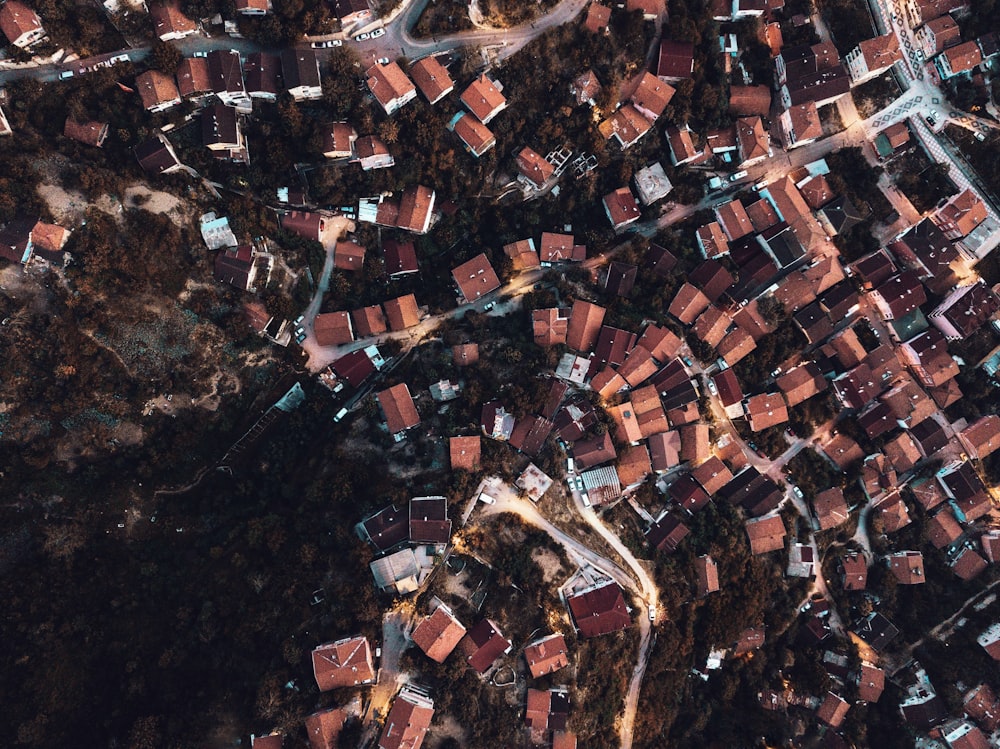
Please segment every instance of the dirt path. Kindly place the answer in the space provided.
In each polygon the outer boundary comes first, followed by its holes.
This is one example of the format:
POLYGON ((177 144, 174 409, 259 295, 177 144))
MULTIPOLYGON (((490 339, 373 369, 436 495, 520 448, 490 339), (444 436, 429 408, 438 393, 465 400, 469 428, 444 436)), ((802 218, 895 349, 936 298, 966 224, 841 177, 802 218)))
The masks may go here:
MULTIPOLYGON (((493 505, 485 505, 485 515, 509 512, 516 514, 524 521, 545 531, 556 541, 565 547, 570 556, 583 560, 634 593, 655 610, 658 604, 658 591, 654 581, 617 536, 604 525, 593 511, 589 511, 580 504, 578 509, 591 528, 617 552, 634 575, 635 579, 611 560, 599 554, 554 526, 540 514, 534 506, 518 497, 511 487, 495 482, 489 493, 497 499, 493 505)), ((637 662, 631 678, 619 727, 620 745, 622 749, 631 749, 635 719, 641 687, 654 639, 652 623, 646 611, 639 611, 638 618, 641 637, 637 662)), ((575 501, 580 501, 574 492, 575 501)))

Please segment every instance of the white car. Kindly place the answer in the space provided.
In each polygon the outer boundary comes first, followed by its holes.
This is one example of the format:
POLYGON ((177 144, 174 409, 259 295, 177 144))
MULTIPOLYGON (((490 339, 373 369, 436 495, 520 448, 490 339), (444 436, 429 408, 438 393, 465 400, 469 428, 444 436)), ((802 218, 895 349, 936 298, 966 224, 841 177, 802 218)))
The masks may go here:
POLYGON ((374 39, 382 36, 386 33, 384 28, 378 28, 371 32, 370 36, 374 39))
POLYGON ((388 65, 390 61, 388 57, 385 57, 377 59, 377 63, 381 65, 388 65))
POLYGON ((649 606, 648 609, 649 620, 652 622, 656 621, 656 606, 649 606))
POLYGON ((717 387, 712 378, 707 379, 707 385, 708 389, 712 395, 717 396, 718 394, 717 387))
POLYGON ((486 504, 490 505, 494 505, 496 503, 496 499, 494 497, 490 496, 484 492, 479 495, 479 500, 486 504))
POLYGON ((372 35, 369 33, 362 33, 355 37, 355 41, 363 41, 371 39, 372 35))

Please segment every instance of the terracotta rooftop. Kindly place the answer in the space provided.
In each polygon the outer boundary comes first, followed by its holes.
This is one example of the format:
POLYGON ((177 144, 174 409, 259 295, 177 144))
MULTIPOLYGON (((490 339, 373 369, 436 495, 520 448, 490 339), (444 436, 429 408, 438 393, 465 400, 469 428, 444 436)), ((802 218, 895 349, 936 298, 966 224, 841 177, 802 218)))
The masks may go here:
POLYGON ((817 711, 817 716, 819 720, 833 728, 838 728, 842 725, 847 713, 850 708, 850 704, 840 697, 829 691, 817 711))
POLYGON ((308 716, 305 721, 305 728, 311 749, 337 749, 339 744, 338 737, 348 717, 346 711, 340 708, 331 708, 316 712, 308 716))
POLYGON ((763 85, 754 85, 750 86, 730 86, 729 110, 733 115, 744 116, 756 115, 764 117, 768 115, 771 102, 771 90, 769 86, 763 85))
POLYGON ((890 33, 885 35, 863 40, 858 45, 867 65, 868 69, 872 71, 888 67, 897 61, 902 60, 902 52, 899 45, 899 40, 895 33, 890 33))
POLYGON ((699 597, 704 596, 719 590, 718 567, 710 555, 702 556, 696 558, 694 563, 697 583, 697 593, 699 597))
POLYGON ((750 519, 746 521, 745 527, 749 540, 752 554, 756 555, 783 549, 786 530, 780 515, 773 516, 750 519))
POLYGON ((399 331, 420 324, 420 314, 414 294, 409 294, 397 298, 385 301, 383 305, 390 330, 399 331))
POLYGON ((410 66, 409 71, 411 77, 416 86, 432 105, 452 91, 454 87, 454 83, 445 67, 439 63, 436 57, 432 55, 415 62, 410 66))
POLYGON ((404 688, 393 702, 385 721, 378 745, 378 749, 420 749, 434 713, 433 704, 431 700, 404 688))
POLYGON ((611 8, 602 5, 596 2, 592 2, 589 6, 584 22, 584 28, 593 33, 598 33, 606 30, 611 16, 611 8))
POLYGON ((738 199, 734 199, 714 209, 718 220, 730 241, 735 241, 753 232, 753 226, 744 206, 738 199))
POLYGON ((466 629, 446 606, 440 604, 431 615, 423 619, 412 632, 412 640, 427 656, 438 663, 442 663, 455 648, 466 634, 466 629))
POLYGON ((777 393, 755 395, 748 399, 746 405, 746 411, 751 431, 758 431, 787 422, 788 414, 784 398, 777 393))
POLYGON ((386 418, 389 434, 396 434, 418 425, 421 421, 409 391, 408 387, 405 383, 401 383, 376 394, 386 418))
POLYGON ((342 311, 317 315, 313 323, 313 327, 318 345, 331 346, 352 342, 354 338, 352 323, 348 312, 342 311))
POLYGON ((494 83, 484 74, 472 82, 461 95, 461 101, 479 120, 485 124, 498 112, 506 106, 506 99, 494 83))
POLYGON ((371 682, 375 675, 372 663, 372 655, 367 638, 359 636, 321 645, 312 650, 312 659, 313 671, 320 691, 327 691, 334 688, 349 687, 371 682))
POLYGON ((644 72, 639 76, 637 81, 633 82, 634 88, 630 100, 640 112, 647 113, 655 119, 662 115, 667 105, 675 94, 675 89, 649 72, 644 72))
POLYGON ((685 282, 678 291, 668 308, 668 312, 675 317, 682 323, 686 325, 691 325, 703 311, 709 306, 710 302, 704 293, 689 282, 685 282))
POLYGON ((553 175, 555 167, 532 149, 528 147, 524 147, 518 154, 517 159, 518 172, 540 188, 553 175))
POLYGON ((713 258, 728 254, 729 250, 728 240, 719 221, 714 221, 697 229, 696 234, 697 240, 703 254, 707 258, 713 258))
POLYGON ((361 308, 353 311, 351 314, 355 331, 358 337, 366 337, 378 335, 385 332, 387 329, 385 317, 381 307, 377 304, 372 306, 361 308))
POLYGON ((180 96, 173 78, 155 70, 149 70, 135 77, 135 84, 145 109, 149 109, 172 101, 179 100, 180 96))
POLYGON ((569 665, 566 644, 563 635, 557 633, 537 640, 524 648, 524 655, 532 677, 537 678, 556 671, 569 665))
POLYGON ((584 257, 579 257, 577 248, 581 246, 575 244, 574 235, 551 232, 543 232, 541 236, 539 255, 540 261, 544 263, 551 263, 571 260, 575 261, 584 259, 584 257))
POLYGON ((573 306, 568 329, 566 343, 568 347, 576 351, 588 352, 594 349, 606 311, 604 307, 580 300, 576 300, 573 306))
POLYGON ((391 105, 393 101, 406 96, 415 91, 415 87, 413 83, 395 62, 390 62, 386 64, 376 63, 366 71, 367 84, 371 92, 384 108, 391 105))
POLYGON ((576 626, 581 636, 587 638, 621 630, 627 628, 631 622, 621 590, 615 582, 609 582, 603 585, 569 597, 568 602, 576 626))
POLYGON ((449 439, 450 462, 452 470, 458 470, 475 471, 479 469, 481 452, 481 439, 479 435, 473 436, 456 436, 449 439))
POLYGON ((622 226, 635 221, 641 216, 641 211, 637 202, 631 191, 628 187, 622 187, 604 196, 603 201, 610 220, 615 228, 622 226))
POLYGON ((848 508, 842 488, 833 487, 817 493, 813 501, 813 508, 822 531, 839 526, 849 518, 848 508))
POLYGON ((900 584, 923 584, 925 580, 922 554, 917 551, 900 551, 889 556, 889 568, 900 584))

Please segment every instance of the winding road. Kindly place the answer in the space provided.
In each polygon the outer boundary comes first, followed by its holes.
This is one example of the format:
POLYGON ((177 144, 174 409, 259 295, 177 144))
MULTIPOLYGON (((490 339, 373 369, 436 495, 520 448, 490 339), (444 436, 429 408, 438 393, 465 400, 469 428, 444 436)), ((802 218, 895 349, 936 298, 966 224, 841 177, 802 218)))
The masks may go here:
POLYGON ((595 568, 642 599, 647 609, 639 612, 640 644, 636 666, 631 677, 619 726, 621 749, 631 749, 634 723, 642 682, 654 639, 653 625, 647 613, 649 607, 658 608, 658 591, 654 580, 615 534, 602 523, 593 510, 584 506, 578 492, 573 492, 574 502, 580 515, 590 527, 617 552, 630 571, 624 569, 555 526, 540 514, 534 505, 520 498, 514 489, 501 481, 493 481, 490 494, 495 500, 495 504, 483 505, 485 516, 512 512, 527 523, 544 531, 571 555, 595 568))

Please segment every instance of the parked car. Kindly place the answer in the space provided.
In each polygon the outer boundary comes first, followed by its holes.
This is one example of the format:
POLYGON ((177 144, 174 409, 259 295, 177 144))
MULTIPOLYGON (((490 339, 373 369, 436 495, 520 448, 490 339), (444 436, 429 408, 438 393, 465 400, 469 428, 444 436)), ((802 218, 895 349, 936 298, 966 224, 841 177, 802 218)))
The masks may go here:
POLYGON ((382 36, 386 33, 384 28, 378 28, 371 32, 371 38, 377 38, 382 36))
POLYGON ((489 505, 493 505, 496 503, 496 499, 494 497, 487 495, 485 492, 480 494, 479 499, 484 503, 489 505))
POLYGON ((363 33, 354 37, 355 41, 363 41, 371 39, 372 35, 369 33, 363 33))
POLYGON ((389 58, 385 57, 382 57, 377 59, 377 63, 382 65, 386 65, 390 62, 389 58))
POLYGON ((648 609, 649 620, 652 622, 656 621, 656 606, 649 606, 648 609))
POLYGON ((60 80, 65 80, 74 77, 74 71, 70 70, 60 72, 59 77, 60 80))
POLYGON ((792 485, 792 491, 798 499, 803 499, 803 493, 801 489, 797 486, 792 485))
POLYGON ((729 182, 735 182, 744 178, 748 176, 748 171, 742 170, 732 174, 729 178, 729 182))
POLYGON ((707 381, 707 386, 709 390, 712 395, 717 396, 718 394, 717 388, 715 384, 713 379, 709 378, 707 381))

